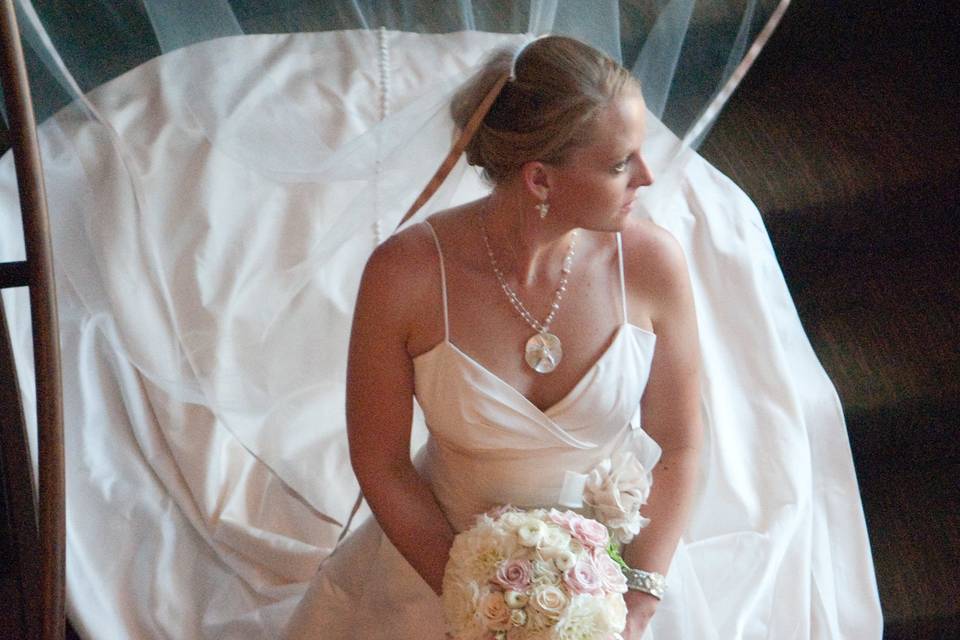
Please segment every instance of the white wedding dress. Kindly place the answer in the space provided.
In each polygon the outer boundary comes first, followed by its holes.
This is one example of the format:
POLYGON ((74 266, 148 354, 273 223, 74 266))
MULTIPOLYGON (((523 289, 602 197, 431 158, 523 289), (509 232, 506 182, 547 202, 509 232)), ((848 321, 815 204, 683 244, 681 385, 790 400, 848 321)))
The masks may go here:
MULTIPOLYGON (((221 37, 170 52, 107 83, 45 122, 39 131, 50 203, 62 338, 67 476, 67 603, 72 622, 84 638, 276 639, 301 601, 314 638, 326 639, 345 624, 350 638, 391 637, 414 619, 424 638, 438 637, 436 599, 395 553, 366 514, 315 577, 336 542, 358 496, 346 450, 343 408, 346 340, 362 264, 397 221, 451 144, 450 120, 444 120, 450 93, 493 47, 520 43, 522 36, 474 32, 423 35, 382 30, 221 37), (356 601, 347 596, 362 583, 365 591, 356 601)), ((701 404, 706 436, 694 506, 652 633, 657 640, 877 639, 881 632, 879 605, 862 510, 839 402, 804 333, 760 217, 746 195, 692 151, 677 155, 677 139, 651 115, 644 150, 658 180, 641 198, 636 211, 670 231, 684 249, 693 286, 703 361, 701 404)), ((560 471, 585 471, 627 440, 651 464, 656 449, 642 431, 628 426, 642 391, 654 338, 624 321, 609 350, 566 400, 542 413, 446 341, 417 360, 417 393, 433 435, 418 462, 456 526, 465 527, 472 512, 502 501, 541 505, 555 503, 560 471), (530 464, 497 463, 508 448, 530 464), (456 432, 451 426, 464 416, 476 429, 456 432)), ((3 291, 28 421, 34 416, 27 293, 23 289, 3 291)), ((23 259, 11 157, 0 158, 0 261, 23 259)), ((420 215, 481 196, 489 188, 462 162, 420 215)), ((414 441, 426 440, 418 419, 414 441)))
MULTIPOLYGON (((474 516, 504 503, 526 508, 582 506, 576 498, 577 478, 616 453, 631 452, 649 473, 660 458, 661 448, 642 430, 639 409, 656 345, 656 335, 628 321, 621 267, 620 299, 609 302, 620 307, 622 321, 603 354, 563 398, 543 411, 451 342, 446 304, 448 300, 441 245, 434 234, 439 256, 439 285, 442 289, 444 340, 414 359, 415 393, 431 435, 415 461, 422 476, 427 479, 440 506, 456 532, 470 528, 474 516)), ((325 561, 292 619, 286 636, 292 640, 348 640, 352 638, 406 640, 442 640, 445 635, 442 608, 436 595, 392 545, 373 518, 368 520, 325 561)), ((719 638, 711 622, 711 614, 682 548, 668 579, 668 592, 646 638, 701 639, 719 638)))

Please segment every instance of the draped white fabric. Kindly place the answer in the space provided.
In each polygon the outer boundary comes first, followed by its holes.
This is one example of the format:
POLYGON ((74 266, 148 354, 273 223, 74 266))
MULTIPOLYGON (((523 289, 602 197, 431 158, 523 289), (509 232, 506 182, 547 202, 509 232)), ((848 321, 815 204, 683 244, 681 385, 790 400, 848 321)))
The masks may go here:
MULTIPOLYGON (((519 43, 529 36, 466 32, 436 35, 371 30, 231 36, 213 40, 168 32, 161 40, 170 51, 94 90, 41 125, 40 136, 52 217, 65 366, 68 503, 68 604, 79 632, 89 638, 275 638, 350 515, 357 489, 348 465, 343 428, 343 368, 352 302, 363 261, 393 226, 451 143, 451 125, 444 112, 451 91, 493 46, 519 43)), ((722 638, 879 638, 879 607, 849 448, 835 393, 806 341, 756 209, 740 192, 653 118, 647 152, 661 180, 637 208, 678 236, 692 269, 705 363, 703 407, 709 428, 698 506, 686 535, 690 562, 716 603, 722 638), (749 579, 729 580, 729 566, 749 579)), ((23 259, 10 154, 0 160, 0 261, 23 259)), ((29 420, 34 414, 25 292, 4 292, 29 420)), ((476 173, 461 164, 420 216, 485 190, 476 173)), ((562 25, 555 2, 530 7, 528 24, 562 25)), ((22 3, 21 20, 35 16, 33 42, 44 41, 41 18, 22 3)), ((45 49, 51 69, 71 68, 56 46, 45 49)), ((147 11, 155 24, 165 21, 184 3, 147 11)), ((62 84, 78 98, 83 88, 67 71, 62 84)), ((681 21, 684 3, 668 2, 663 10, 681 21)))

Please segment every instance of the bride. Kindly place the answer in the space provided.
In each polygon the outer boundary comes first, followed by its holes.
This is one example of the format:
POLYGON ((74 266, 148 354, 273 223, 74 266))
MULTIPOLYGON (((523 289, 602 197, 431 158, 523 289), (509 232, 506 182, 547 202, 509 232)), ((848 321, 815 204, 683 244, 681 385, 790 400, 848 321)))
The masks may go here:
MULTIPOLYGON (((462 130, 500 79, 508 78, 466 148, 469 163, 479 166, 494 187, 489 196, 437 214, 389 239, 374 252, 365 268, 356 305, 350 345, 346 404, 351 460, 374 517, 335 551, 319 572, 287 629, 291 638, 442 638, 443 622, 438 597, 453 535, 470 526, 473 516, 497 505, 591 507, 582 499, 583 477, 594 469, 620 465, 618 473, 652 474, 652 490, 642 513, 650 522, 622 551, 627 564, 655 582, 667 575, 690 509, 700 461, 699 349, 692 293, 682 249, 669 233, 651 222, 630 218, 635 193, 654 181, 644 160, 645 106, 635 79, 611 59, 574 39, 553 36, 535 40, 517 54, 501 50, 454 98, 451 111, 462 130), (413 397, 422 405, 431 437, 414 464, 409 455, 413 397), (643 428, 635 429, 638 406, 643 428)), ((626 639, 639 640, 649 626, 656 633, 660 600, 684 602, 683 590, 630 582, 626 639)), ((702 627, 686 637, 711 638, 712 630, 702 627)))
MULTIPOLYGON (((875 580, 840 404, 804 333, 757 209, 737 187, 692 151, 779 16, 767 2, 574 3, 514 2, 510 20, 487 21, 487 4, 399 2, 405 22, 383 21, 380 3, 345 25, 340 19, 301 23, 308 33, 260 33, 261 21, 221 38, 237 20, 225 2, 204 2, 205 14, 229 13, 198 37, 194 4, 180 12, 188 29, 163 28, 175 14, 147 1, 164 54, 86 94, 84 78, 101 78, 103 63, 87 74, 71 53, 72 33, 34 33, 57 77, 77 102, 39 127, 55 244, 64 363, 68 509, 68 608, 82 637, 276 638, 302 599, 293 633, 320 638, 442 637, 445 631, 434 586, 450 535, 492 505, 605 507, 583 495, 591 473, 627 471, 639 487, 656 478, 643 514, 652 519, 627 552, 633 567, 667 576, 662 600, 631 592, 631 623, 644 624, 643 602, 656 608, 645 633, 656 638, 879 638, 881 627, 875 580), (642 83, 648 112, 642 155, 657 181, 642 187, 632 135, 599 172, 588 154, 613 127, 629 128, 631 81, 580 127, 515 92, 523 81, 552 90, 579 68, 554 57, 535 75, 531 48, 467 153, 488 170, 487 186, 461 162, 406 230, 379 250, 370 267, 357 326, 356 357, 372 351, 387 373, 355 359, 351 367, 354 457, 379 518, 345 536, 357 492, 349 464, 343 415, 348 333, 363 264, 450 146, 450 96, 486 51, 551 31, 572 33, 626 60, 642 83), (654 405, 664 386, 674 411, 686 390, 660 374, 672 331, 654 267, 667 267, 674 242, 681 248, 696 309, 701 433, 692 488, 676 481, 676 508, 664 509, 679 445, 664 438, 697 424, 667 425, 654 405), (357 420, 354 412, 403 414, 414 404, 413 449, 432 434, 410 467, 405 422, 357 420), (632 216, 609 227, 602 218, 628 201, 636 193, 632 216), (534 340, 530 359, 547 374, 528 370, 526 344, 543 326, 559 342, 534 340), (421 222, 438 209, 479 199, 495 184, 492 197, 421 222), (527 320, 498 282, 497 271, 526 310, 527 320), (434 14, 445 22, 434 32, 421 24, 434 14), (682 534, 671 555, 670 519, 682 534), (530 160, 535 169, 528 189, 521 168, 530 160), (395 380, 406 365, 401 405, 395 380), (427 527, 440 540, 417 545, 427 527), (409 502, 434 515, 414 519, 409 502), (389 342, 409 326, 402 348, 389 342), (567 252, 573 255, 559 296, 567 252)), ((22 260, 12 157, 0 165, 0 249, 7 260, 22 260)), ((26 290, 4 291, 23 390, 33 389, 26 290)), ((509 75, 512 56, 460 95, 453 112, 465 130, 485 88, 509 75)), ((588 117, 589 100, 567 114, 588 117)), ((42 13, 22 24, 43 27, 42 13)))

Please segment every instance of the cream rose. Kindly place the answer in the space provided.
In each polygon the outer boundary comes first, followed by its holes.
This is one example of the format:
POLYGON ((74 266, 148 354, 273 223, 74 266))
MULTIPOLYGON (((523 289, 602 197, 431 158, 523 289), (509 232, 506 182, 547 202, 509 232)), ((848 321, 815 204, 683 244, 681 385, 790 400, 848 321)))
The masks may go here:
POLYGON ((496 591, 487 593, 481 600, 479 610, 480 614, 484 621, 486 628, 494 630, 507 630, 511 625, 511 611, 504 599, 502 593, 496 591))
POLYGON ((555 569, 555 564, 544 560, 535 560, 533 563, 533 585, 538 586, 558 586, 560 583, 560 576, 555 569))
POLYGON ((531 603, 533 607, 548 619, 555 620, 562 614, 567 604, 568 600, 562 589, 557 586, 548 585, 536 587, 531 598, 531 603))

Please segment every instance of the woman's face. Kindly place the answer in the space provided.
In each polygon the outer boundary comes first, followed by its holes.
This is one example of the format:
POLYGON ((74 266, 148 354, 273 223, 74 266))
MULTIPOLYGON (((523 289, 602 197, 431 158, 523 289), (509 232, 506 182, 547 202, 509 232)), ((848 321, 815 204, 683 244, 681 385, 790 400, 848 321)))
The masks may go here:
POLYGON ((652 184, 653 178, 641 155, 641 147, 645 132, 645 107, 642 97, 632 92, 619 98, 600 112, 595 120, 593 134, 588 144, 574 149, 563 163, 548 168, 551 175, 549 195, 550 213, 555 219, 582 228, 600 231, 620 231, 625 224, 637 189, 652 184))

